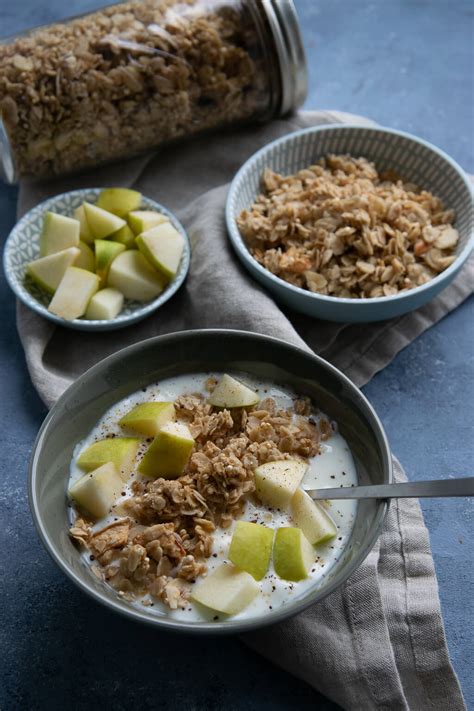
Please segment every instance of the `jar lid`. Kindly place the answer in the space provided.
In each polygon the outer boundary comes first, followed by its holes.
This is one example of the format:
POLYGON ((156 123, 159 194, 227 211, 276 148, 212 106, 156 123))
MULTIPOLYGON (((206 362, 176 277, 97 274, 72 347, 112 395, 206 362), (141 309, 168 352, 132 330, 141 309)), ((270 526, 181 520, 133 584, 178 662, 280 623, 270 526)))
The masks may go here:
POLYGON ((297 108, 305 101, 307 94, 307 63, 297 14, 293 0, 261 0, 263 8, 266 14, 274 40, 279 62, 281 77, 281 101, 277 111, 281 116, 297 108))

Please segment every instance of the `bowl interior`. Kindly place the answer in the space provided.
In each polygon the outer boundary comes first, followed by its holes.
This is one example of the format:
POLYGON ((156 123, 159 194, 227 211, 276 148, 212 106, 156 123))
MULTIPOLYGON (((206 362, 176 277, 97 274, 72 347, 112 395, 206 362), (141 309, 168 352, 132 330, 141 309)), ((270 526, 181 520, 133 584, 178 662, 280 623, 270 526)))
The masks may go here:
POLYGON ((122 310, 116 318, 109 321, 92 321, 81 318, 67 323, 47 310, 51 297, 26 276, 26 267, 29 261, 39 258, 39 240, 45 212, 51 211, 70 216, 84 201, 95 202, 102 188, 91 188, 72 191, 52 197, 29 211, 17 224, 12 231, 5 246, 4 261, 5 273, 12 288, 20 299, 28 306, 47 318, 63 325, 90 330, 106 330, 133 322, 145 316, 167 300, 176 290, 185 278, 189 265, 190 249, 186 232, 173 214, 157 202, 143 196, 141 209, 155 210, 167 215, 174 226, 185 237, 185 250, 176 276, 159 296, 151 302, 144 303, 126 299, 122 310))
POLYGON ((30 500, 36 525, 46 547, 63 570, 88 593, 128 616, 153 624, 199 632, 241 631, 281 619, 320 599, 340 585, 368 553, 377 537, 387 507, 382 502, 366 501, 359 506, 352 537, 343 554, 321 583, 268 618, 191 623, 161 617, 123 602, 113 591, 95 578, 68 537, 68 515, 65 496, 74 445, 87 434, 98 419, 112 404, 141 387, 181 373, 232 370, 247 372, 292 387, 299 393, 310 396, 315 404, 338 422, 342 434, 347 440, 355 458, 359 481, 369 483, 383 483, 391 480, 391 461, 387 443, 382 427, 371 407, 357 388, 337 370, 321 359, 274 339, 253 334, 228 331, 201 331, 175 334, 151 339, 127 348, 97 364, 70 387, 49 414, 39 434, 32 457, 30 473, 30 500))
POLYGON ((459 166, 445 154, 429 144, 401 132, 381 128, 340 125, 305 129, 279 139, 258 152, 246 162, 237 175, 230 189, 227 208, 228 226, 231 238, 238 249, 254 262, 238 229, 236 219, 242 210, 248 209, 260 193, 260 178, 266 167, 284 175, 289 175, 309 166, 329 154, 349 154, 355 157, 364 157, 374 162, 379 171, 393 170, 405 180, 411 182, 441 198, 446 209, 454 209, 456 217, 455 226, 459 232, 460 238, 455 252, 460 255, 472 239, 473 228, 472 195, 471 187, 459 166))

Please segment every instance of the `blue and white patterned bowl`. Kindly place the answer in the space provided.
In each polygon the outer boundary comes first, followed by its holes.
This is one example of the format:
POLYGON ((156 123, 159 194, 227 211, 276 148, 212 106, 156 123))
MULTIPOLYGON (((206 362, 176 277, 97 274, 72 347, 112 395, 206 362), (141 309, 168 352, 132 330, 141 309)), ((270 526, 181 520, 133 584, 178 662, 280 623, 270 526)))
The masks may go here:
POLYGON ((3 262, 5 274, 10 287, 22 302, 42 316, 59 325, 78 330, 99 331, 113 330, 125 327, 144 319, 170 299, 183 283, 189 269, 191 253, 189 240, 183 227, 172 213, 160 204, 143 196, 141 208, 158 211, 167 216, 173 225, 184 237, 185 245, 178 272, 175 277, 155 300, 144 303, 125 299, 124 308, 116 318, 105 321, 87 320, 82 318, 68 321, 49 312, 47 308, 51 298, 25 276, 27 263, 39 257, 39 240, 45 212, 50 211, 72 216, 75 209, 85 201, 95 202, 102 188, 91 188, 67 192, 48 199, 30 210, 16 225, 11 232, 5 244, 3 262))
POLYGON ((470 182, 461 168, 447 155, 429 143, 403 132, 379 127, 365 127, 353 125, 329 125, 305 129, 292 133, 269 144, 252 156, 237 173, 231 185, 226 204, 226 220, 229 237, 238 256, 250 273, 270 291, 278 301, 310 316, 338 322, 369 322, 396 317, 422 306, 434 297, 452 281, 467 259, 474 245, 473 224, 473 196, 470 182), (249 208, 260 192, 260 179, 265 167, 288 176, 308 166, 330 153, 337 154, 349 154, 374 161, 379 171, 393 170, 405 179, 431 192, 442 200, 446 207, 454 209, 456 217, 455 226, 460 235, 456 259, 450 267, 422 286, 389 297, 350 299, 316 294, 290 284, 269 272, 252 257, 237 226, 236 219, 242 210, 249 208))

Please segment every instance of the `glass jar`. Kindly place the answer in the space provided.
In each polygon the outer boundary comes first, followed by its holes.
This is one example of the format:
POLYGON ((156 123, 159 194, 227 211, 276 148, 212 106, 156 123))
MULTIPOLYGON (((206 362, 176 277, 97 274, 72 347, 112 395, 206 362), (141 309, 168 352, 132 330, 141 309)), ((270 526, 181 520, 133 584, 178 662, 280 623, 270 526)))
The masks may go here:
POLYGON ((58 175, 145 152, 167 142, 205 130, 284 114, 300 105, 306 96, 306 63, 295 9, 291 0, 129 0, 63 22, 34 29, 0 43, 0 163, 5 181, 14 182, 24 176, 40 177, 58 175))

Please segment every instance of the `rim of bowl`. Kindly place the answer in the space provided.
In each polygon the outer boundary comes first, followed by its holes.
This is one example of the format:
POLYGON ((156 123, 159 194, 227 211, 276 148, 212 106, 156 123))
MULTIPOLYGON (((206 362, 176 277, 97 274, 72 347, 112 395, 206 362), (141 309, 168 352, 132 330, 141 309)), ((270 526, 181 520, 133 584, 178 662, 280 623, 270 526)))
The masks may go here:
POLYGON ((460 269, 467 259, 474 247, 474 231, 471 227, 471 233, 464 247, 450 266, 428 282, 412 289, 403 291, 391 296, 354 298, 340 297, 318 294, 293 285, 278 277, 261 265, 250 253, 241 234, 232 211, 232 203, 240 190, 240 182, 245 174, 259 158, 272 152, 277 147, 291 140, 310 133, 320 133, 332 130, 344 131, 357 129, 395 135, 410 140, 427 148, 441 157, 458 173, 471 197, 471 212, 472 207, 474 188, 461 166, 445 152, 431 143, 406 132, 381 126, 366 126, 354 123, 348 124, 332 124, 310 127, 298 130, 285 135, 267 144, 253 154, 241 167, 232 180, 227 197, 225 209, 226 225, 230 241, 237 253, 245 262, 278 287, 288 289, 303 298, 335 304, 357 305, 362 304, 382 304, 409 299, 414 294, 418 294, 441 282, 460 269))
POLYGON ((170 282, 165 290, 155 299, 133 310, 130 314, 118 316, 109 320, 92 320, 80 318, 69 321, 49 312, 47 308, 38 302, 36 298, 28 292, 24 293, 20 287, 17 279, 12 276, 6 264, 13 249, 13 241, 17 232, 23 229, 31 219, 31 211, 36 210, 46 210, 54 208, 54 204, 65 196, 78 197, 90 193, 98 194, 105 188, 97 187, 76 189, 57 194, 39 203, 30 209, 15 225, 10 232, 5 242, 3 257, 3 268, 7 282, 17 298, 29 308, 57 325, 77 330, 98 331, 111 330, 125 327, 145 318, 164 304, 173 296, 183 283, 189 271, 191 256, 190 240, 183 226, 174 214, 162 204, 145 195, 141 196, 147 201, 146 210, 152 206, 160 212, 168 217, 173 225, 182 235, 185 241, 185 245, 179 270, 175 278, 170 282))
POLYGON ((228 329, 197 329, 189 331, 175 332, 143 340, 118 351, 100 361, 86 371, 61 395, 44 420, 35 440, 29 462, 28 475, 28 496, 30 509, 36 530, 48 554, 69 579, 91 598, 127 618, 159 628, 191 634, 227 634, 240 633, 280 622, 299 613, 328 596, 344 583, 366 558, 375 544, 380 534, 389 506, 388 501, 380 500, 373 527, 363 546, 347 564, 346 573, 339 582, 332 580, 316 599, 299 599, 275 612, 267 619, 263 616, 235 622, 206 622, 189 624, 183 621, 146 614, 146 609, 138 611, 131 605, 124 609, 113 597, 95 590, 77 575, 54 549, 45 530, 37 497, 37 463, 43 440, 57 408, 75 395, 83 386, 84 381, 107 366, 119 362, 124 355, 154 344, 163 347, 170 341, 191 340, 202 335, 219 338, 228 336, 275 343, 314 361, 345 383, 372 419, 372 428, 382 449, 383 470, 389 484, 393 481, 392 457, 388 439, 382 424, 374 408, 356 385, 336 367, 316 354, 306 351, 280 339, 248 331, 228 329))

